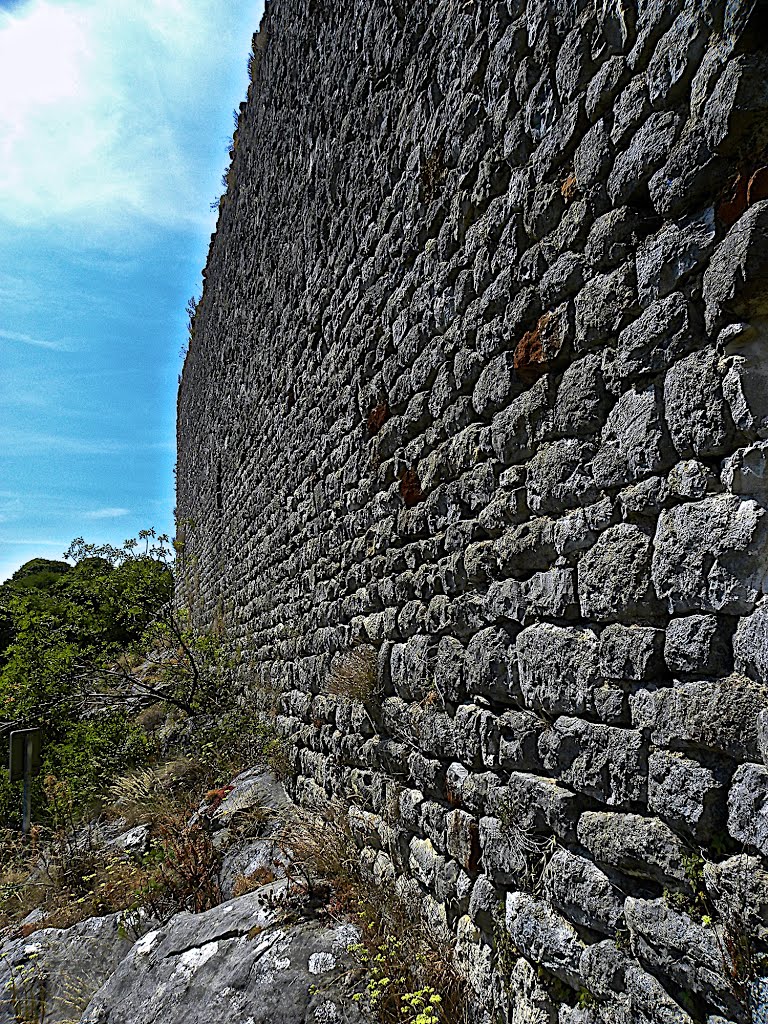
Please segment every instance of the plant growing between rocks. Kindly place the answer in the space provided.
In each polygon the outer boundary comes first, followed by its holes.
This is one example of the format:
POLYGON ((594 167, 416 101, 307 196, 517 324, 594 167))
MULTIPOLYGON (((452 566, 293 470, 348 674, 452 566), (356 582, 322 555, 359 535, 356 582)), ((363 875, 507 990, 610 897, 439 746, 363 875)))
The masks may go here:
POLYGON ((374 648, 367 646, 360 646, 341 655, 334 660, 328 682, 328 693, 333 696, 345 697, 363 704, 369 704, 379 696, 377 668, 377 654, 374 648))
POLYGON ((416 908, 408 906, 388 888, 367 877, 360 864, 359 848, 355 842, 344 807, 331 803, 319 815, 297 809, 283 828, 280 839, 291 865, 289 875, 293 899, 309 901, 333 918, 351 920, 359 929, 360 939, 350 946, 367 981, 354 998, 384 1024, 470 1024, 465 982, 458 972, 450 948, 443 945, 419 919, 416 908))

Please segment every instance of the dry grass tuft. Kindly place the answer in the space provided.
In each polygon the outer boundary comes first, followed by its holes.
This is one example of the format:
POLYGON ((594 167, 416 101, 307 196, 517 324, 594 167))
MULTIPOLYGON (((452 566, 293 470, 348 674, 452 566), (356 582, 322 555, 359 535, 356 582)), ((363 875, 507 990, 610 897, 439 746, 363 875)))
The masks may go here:
POLYGON ((348 698, 366 705, 378 697, 378 657, 375 648, 368 645, 361 645, 337 657, 333 663, 327 689, 329 694, 348 698))

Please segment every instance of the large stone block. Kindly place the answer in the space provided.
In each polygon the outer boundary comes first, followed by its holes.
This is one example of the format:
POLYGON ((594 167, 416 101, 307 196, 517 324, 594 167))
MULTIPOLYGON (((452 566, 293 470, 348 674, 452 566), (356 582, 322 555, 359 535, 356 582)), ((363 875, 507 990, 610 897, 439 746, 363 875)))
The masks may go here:
POLYGON ((645 799, 648 768, 647 759, 647 746, 642 734, 634 730, 593 723, 576 718, 559 717, 553 727, 542 734, 539 745, 546 767, 562 781, 575 790, 586 794, 609 806, 626 806, 639 803, 645 799))
POLYGON ((647 119, 633 137, 627 149, 619 155, 608 178, 608 193, 616 206, 631 201, 643 187, 656 169, 665 161, 674 143, 680 128, 680 117, 670 110, 653 114, 647 119))
POLYGON ((522 585, 526 605, 525 624, 542 619, 573 620, 579 618, 579 610, 576 587, 575 570, 570 568, 554 568, 544 572, 536 573, 522 585))
POLYGON ((665 640, 665 631, 651 627, 612 625, 604 629, 600 637, 600 673, 608 679, 635 681, 646 681, 664 676, 665 668, 663 655, 665 640))
POLYGON ((475 635, 467 646, 464 673, 469 698, 481 695, 505 704, 519 700, 521 693, 518 681, 518 663, 513 637, 500 627, 488 627, 475 635))
POLYGON ((598 430, 603 426, 610 404, 604 383, 601 369, 602 361, 599 353, 589 353, 582 358, 571 364, 564 373, 557 391, 554 410, 554 427, 558 433, 568 435, 588 435, 598 430))
POLYGON ((634 482, 671 466, 675 460, 665 425, 661 396, 655 387, 651 386, 641 391, 630 390, 624 393, 609 415, 601 433, 600 446, 594 458, 592 470, 596 487, 605 488, 617 487, 634 482))
POLYGON ((573 926, 564 918, 554 912, 544 901, 538 900, 524 892, 507 893, 506 902, 505 923, 512 942, 527 958, 540 965, 577 989, 580 979, 579 964, 584 946, 573 926))
POLYGON ((709 208, 703 212, 684 218, 678 223, 670 223, 664 226, 654 235, 645 240, 638 248, 636 258, 637 285, 640 304, 645 307, 673 292, 692 273, 702 267, 714 249, 716 238, 714 210, 709 208))
POLYGON ((740 500, 737 496, 725 495, 712 497, 662 512, 655 535, 653 561, 653 580, 657 594, 665 602, 672 613, 711 611, 729 614, 748 614, 768 587, 768 512, 751 500, 740 500))
POLYGON ((692 682, 647 692, 640 691, 631 698, 633 721, 637 728, 650 728, 653 744, 680 749, 699 747, 725 754, 737 760, 759 759, 758 716, 768 705, 768 692, 765 687, 739 675, 733 675, 725 679, 692 682))
POLYGON ((749 616, 740 620, 733 638, 733 648, 736 669, 768 687, 768 604, 763 603, 749 616))
POLYGON ((529 707, 552 713, 581 713, 594 709, 594 691, 600 684, 598 639, 592 631, 548 624, 539 624, 524 629, 518 636, 516 645, 518 657, 520 684, 524 700, 529 707))
POLYGON ((653 753, 648 760, 648 807, 678 831, 688 832, 705 845, 715 833, 721 830, 725 820, 725 800, 726 796, 725 775, 722 769, 717 771, 684 757, 677 752, 660 750, 653 753))
POLYGON ((611 881, 607 874, 588 859, 563 848, 558 848, 548 862, 542 880, 544 891, 549 901, 572 921, 585 927, 605 933, 613 933, 623 916, 623 898, 620 891, 611 881))
POLYGON ((742 1020, 742 1010, 731 988, 725 968, 721 939, 713 928, 703 926, 686 914, 675 911, 663 899, 645 900, 628 897, 624 904, 633 952, 649 969, 667 978, 684 990, 692 991, 700 995, 730 1017, 742 1020))
POLYGON ((664 403, 666 419, 675 449, 683 456, 691 454, 700 457, 722 455, 737 443, 737 434, 728 405, 723 395, 721 374, 718 369, 718 360, 714 351, 700 351, 685 357, 672 367, 666 377, 664 387, 664 403))
POLYGON ((642 878, 654 879, 662 884, 688 884, 685 865, 689 852, 687 846, 659 818, 599 811, 584 811, 578 821, 578 838, 599 862, 619 869, 627 874, 642 878))
MULTIPOLYGON (((694 1024, 693 1019, 669 994, 659 981, 645 970, 631 957, 609 939, 587 946, 582 954, 580 966, 585 989, 603 1001, 598 1006, 599 1017, 575 1022, 575 1024, 694 1024), (604 1006, 604 1017, 600 1010, 604 1006)), ((718 1024, 711 1018, 707 1024, 718 1024)))
POLYGON ((398 694, 405 700, 422 700, 429 692, 433 683, 434 641, 430 637, 422 635, 411 637, 406 643, 394 645, 391 653, 390 668, 392 684, 398 694))
POLYGON ((632 320, 638 311, 634 267, 627 264, 608 274, 596 277, 586 283, 575 299, 576 323, 576 347, 578 351, 585 351, 595 347, 618 332, 632 320))
POLYGON ((666 369, 676 360, 697 344, 699 332, 695 328, 691 306, 681 292, 676 291, 650 305, 644 310, 639 318, 630 324, 620 333, 614 359, 610 364, 610 374, 622 381, 655 374, 666 369))
POLYGON ((576 837, 576 824, 580 810, 584 803, 584 798, 561 785, 555 780, 521 772, 510 772, 505 786, 489 789, 487 795, 487 805, 492 813, 507 823, 513 823, 525 835, 549 837, 554 834, 564 841, 573 841, 576 837))
POLYGON ((725 329, 723 343, 727 359, 727 369, 722 383, 724 396, 727 402, 736 427, 749 438, 768 438, 768 320, 762 319, 747 325, 734 325, 732 333, 725 329))
POLYGON ((739 767, 734 775, 728 798, 728 831, 738 841, 768 857, 768 768, 761 764, 748 763, 739 767))
POLYGON ((764 943, 768 938, 768 869, 760 858, 742 853, 717 863, 707 861, 704 866, 704 879, 708 894, 718 912, 727 921, 739 922, 754 936, 764 943))
POLYGON ((550 392, 552 387, 549 377, 543 377, 527 391, 515 398, 508 407, 495 415, 491 424, 491 432, 493 448, 498 459, 506 463, 517 463, 529 457, 534 453, 536 444, 551 432, 553 423, 550 392))
POLYGON ((553 513, 572 507, 590 504, 600 496, 590 470, 590 463, 594 450, 590 444, 569 438, 542 446, 527 466, 527 506, 535 513, 553 513))
POLYGON ((753 497, 763 504, 768 503, 768 442, 761 441, 737 451, 723 462, 721 477, 722 482, 729 492, 748 497, 753 497))
POLYGON ((733 669, 733 659, 728 622, 714 615, 696 614, 670 620, 667 628, 664 649, 664 659, 671 672, 677 675, 689 676, 694 675, 709 676, 726 675, 733 669))
POLYGON ((503 713, 498 720, 501 731, 499 751, 499 766, 508 771, 539 771, 542 767, 538 746, 538 740, 545 726, 541 719, 530 711, 511 710, 503 713))
POLYGON ((753 206, 735 224, 714 252, 704 278, 704 297, 708 327, 715 326, 726 315, 735 318, 749 319, 768 315, 768 243, 765 238, 768 225, 768 200, 764 199, 753 206))
POLYGON ((579 596, 583 618, 599 621, 622 621, 652 617, 658 612, 658 605, 651 581, 651 567, 652 549, 650 537, 637 526, 625 523, 610 527, 601 534, 597 542, 578 562, 579 596))

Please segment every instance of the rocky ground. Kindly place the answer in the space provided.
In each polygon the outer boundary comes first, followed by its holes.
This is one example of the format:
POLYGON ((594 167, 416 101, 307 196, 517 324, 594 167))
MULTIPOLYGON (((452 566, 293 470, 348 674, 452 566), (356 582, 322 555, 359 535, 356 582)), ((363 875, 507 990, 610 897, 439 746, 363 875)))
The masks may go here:
MULTIPOLYGON (((117 913, 86 919, 66 929, 44 928, 32 931, 39 916, 33 912, 19 929, 0 944, 0 1024, 157 1024, 215 1024, 328 1024, 361 1021, 365 1018, 352 996, 360 987, 361 967, 348 950, 360 935, 355 926, 293 897, 292 883, 286 875, 287 855, 274 839, 287 801, 279 782, 254 769, 238 776, 218 807, 211 813, 214 842, 222 850, 221 889, 226 901, 202 913, 179 912, 162 923, 145 913, 117 913), (238 814, 256 808, 269 810, 259 836, 242 841, 230 827, 238 814), (241 895, 233 895, 244 879, 263 879, 264 883, 241 895)), ((147 827, 141 825, 106 840, 113 846, 123 846, 127 856, 136 856, 148 839, 147 827)))

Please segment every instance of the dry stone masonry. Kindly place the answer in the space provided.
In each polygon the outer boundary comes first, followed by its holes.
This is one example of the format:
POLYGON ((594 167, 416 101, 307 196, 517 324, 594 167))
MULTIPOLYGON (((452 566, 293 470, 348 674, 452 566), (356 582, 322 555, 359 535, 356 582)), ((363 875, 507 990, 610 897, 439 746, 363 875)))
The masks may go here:
POLYGON ((767 1020, 763 959, 768 922, 768 10, 761 0, 272 0, 255 41, 255 56, 179 395, 178 511, 184 573, 179 595, 202 625, 223 624, 241 650, 244 693, 273 715, 293 760, 292 793, 301 802, 344 802, 365 869, 419 907, 435 929, 454 937, 475 994, 477 1019, 539 1024, 717 1024, 767 1020))

